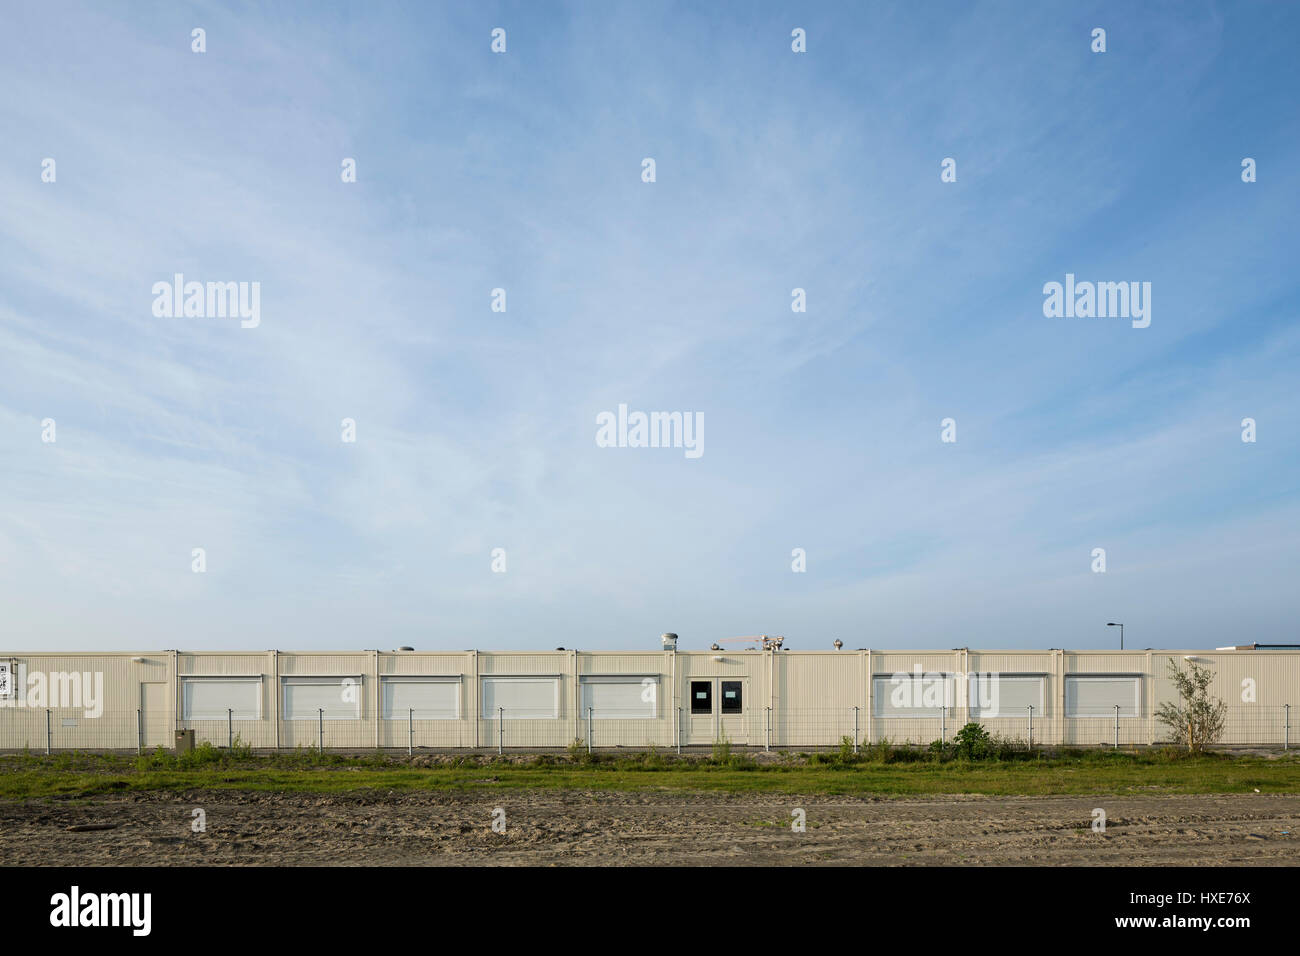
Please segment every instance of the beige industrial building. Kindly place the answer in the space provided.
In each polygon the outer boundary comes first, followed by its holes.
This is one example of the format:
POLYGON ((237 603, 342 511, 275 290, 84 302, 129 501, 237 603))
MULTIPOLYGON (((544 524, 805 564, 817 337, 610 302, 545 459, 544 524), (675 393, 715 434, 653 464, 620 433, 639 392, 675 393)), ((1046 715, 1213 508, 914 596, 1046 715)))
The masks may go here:
POLYGON ((131 749, 173 745, 177 729, 192 729, 197 739, 224 746, 235 738, 256 748, 563 748, 578 741, 602 748, 701 747, 724 739, 737 746, 790 749, 838 746, 843 739, 922 743, 948 738, 972 719, 1006 738, 1047 745, 1148 745, 1169 739, 1155 711, 1175 696, 1167 664, 1203 663, 1215 672, 1211 692, 1229 706, 1223 744, 1281 746, 1291 743, 1290 704, 1300 705, 1300 650, 1253 647, 1214 650, 857 650, 795 651, 769 646, 730 650, 678 650, 671 634, 660 649, 644 651, 399 651, 0 653, 0 750, 131 749))

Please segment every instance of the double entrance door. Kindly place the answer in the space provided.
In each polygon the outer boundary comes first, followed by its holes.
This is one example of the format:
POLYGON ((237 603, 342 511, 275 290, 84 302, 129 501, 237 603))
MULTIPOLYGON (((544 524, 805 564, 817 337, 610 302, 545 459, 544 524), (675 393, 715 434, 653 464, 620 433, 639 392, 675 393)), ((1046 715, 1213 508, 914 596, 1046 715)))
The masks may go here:
POLYGON ((689 678, 683 709, 683 743, 687 745, 710 745, 725 740, 738 745, 750 744, 747 697, 748 681, 742 678, 689 678))

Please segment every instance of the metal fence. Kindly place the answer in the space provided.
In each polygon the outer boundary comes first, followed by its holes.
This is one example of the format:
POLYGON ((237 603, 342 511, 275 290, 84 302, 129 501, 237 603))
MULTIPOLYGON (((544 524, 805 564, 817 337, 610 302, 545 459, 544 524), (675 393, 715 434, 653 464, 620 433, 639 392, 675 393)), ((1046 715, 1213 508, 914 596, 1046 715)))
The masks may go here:
MULTIPOLYGON (((965 708, 938 708, 917 714, 868 714, 865 707, 785 710, 778 707, 749 708, 739 713, 691 713, 689 708, 675 707, 655 715, 588 710, 559 717, 513 716, 502 708, 493 716, 450 718, 422 715, 413 709, 403 716, 380 719, 331 717, 325 713, 293 719, 245 719, 229 711, 225 719, 180 720, 135 710, 87 714, 79 710, 0 707, 0 750, 33 752, 172 749, 178 729, 193 730, 196 743, 219 747, 246 746, 259 750, 314 748, 341 750, 483 750, 638 749, 691 750, 723 743, 738 748, 777 750, 862 747, 886 740, 893 744, 925 746, 934 741, 951 741, 966 722, 976 722, 996 738, 1025 746, 1137 747, 1172 743, 1172 731, 1151 714, 1134 716, 1123 713, 1070 716, 1027 708, 1023 714, 973 715, 965 708)), ((1290 749, 1295 741, 1289 704, 1230 706, 1218 745, 1290 749)))

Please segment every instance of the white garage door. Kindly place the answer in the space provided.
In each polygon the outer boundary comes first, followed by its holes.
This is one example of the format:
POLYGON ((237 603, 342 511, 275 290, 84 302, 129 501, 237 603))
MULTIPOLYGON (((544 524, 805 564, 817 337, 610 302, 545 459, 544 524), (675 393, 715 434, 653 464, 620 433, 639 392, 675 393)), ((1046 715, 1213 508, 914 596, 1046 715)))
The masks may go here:
POLYGON ((874 716, 882 718, 939 718, 943 706, 951 710, 955 702, 955 680, 951 674, 934 673, 918 675, 904 673, 893 675, 876 675, 873 680, 874 716))
POLYGON ((586 717, 590 708, 593 719, 653 719, 657 718, 658 678, 652 675, 585 676, 581 679, 582 691, 582 717, 586 717))
POLYGON ((261 715, 262 682, 260 677, 243 679, 191 677, 183 677, 182 682, 182 717, 187 720, 226 719, 230 717, 237 720, 259 720, 261 715))
POLYGON ((361 676, 312 677, 283 677, 284 707, 284 720, 317 720, 322 710, 325 720, 360 719, 361 695, 360 691, 361 676))
POLYGON ((970 675, 969 682, 970 706, 971 716, 979 718, 1014 717, 1028 717, 1030 705, 1036 717, 1044 715, 1045 679, 1043 675, 982 673, 970 675))
POLYGON ((417 720, 458 719, 460 712, 460 680, 456 678, 420 677, 383 677, 383 719, 417 720))
POLYGON ((558 717, 558 697, 559 679, 555 677, 484 677, 482 681, 482 718, 487 719, 496 719, 503 708, 505 719, 552 719, 558 717))
POLYGON ((1136 675, 1067 675, 1065 679, 1066 713, 1067 717, 1114 717, 1118 704, 1120 717, 1137 717, 1139 712, 1140 677, 1136 675))

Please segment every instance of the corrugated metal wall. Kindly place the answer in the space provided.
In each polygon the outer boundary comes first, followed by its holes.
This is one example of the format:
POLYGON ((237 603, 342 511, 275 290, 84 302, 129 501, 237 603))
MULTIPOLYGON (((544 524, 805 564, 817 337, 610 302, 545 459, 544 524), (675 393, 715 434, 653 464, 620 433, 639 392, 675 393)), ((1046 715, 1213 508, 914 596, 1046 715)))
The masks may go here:
MULTIPOLYGON (((127 749, 171 744, 176 727, 193 728, 198 739, 224 746, 232 735, 257 748, 317 747, 323 726, 317 715, 285 713, 285 679, 338 681, 338 693, 355 702, 355 718, 343 711, 323 721, 325 747, 356 750, 413 746, 432 748, 561 748, 590 738, 595 747, 708 746, 723 738, 737 745, 789 748, 836 746, 842 739, 923 743, 952 736, 971 715, 968 681, 986 674, 1036 675, 1042 679, 1042 704, 1031 716, 1035 743, 1114 744, 1118 722, 1110 717, 1071 717, 1064 708, 1072 676, 1138 674, 1138 714, 1118 719, 1119 744, 1160 743, 1169 733, 1155 716, 1158 706, 1177 697, 1166 670, 1170 660, 1185 669, 1188 657, 1212 667, 1215 677, 1210 691, 1229 705, 1223 743, 1277 745, 1287 733, 1285 705, 1300 706, 1300 651, 1045 651, 956 649, 944 651, 885 651, 479 652, 157 652, 92 654, 0 653, 14 664, 21 691, 29 674, 51 675, 44 702, 34 706, 0 705, 0 749, 80 749, 127 749), (189 677, 260 679, 260 719, 190 720, 183 710, 183 682, 189 677), (456 677, 460 713, 454 717, 416 720, 384 710, 385 679, 456 677), (510 718, 482 712, 483 679, 531 676, 555 681, 555 716, 510 718), (655 716, 588 716, 583 710, 583 684, 601 676, 650 677, 655 716), (912 717, 880 698, 917 676, 949 680, 953 696, 941 714, 932 708, 912 717), (52 696, 94 687, 102 680, 96 714, 52 696), (692 713, 692 687, 711 697, 709 712, 692 713), (743 701, 734 712, 722 709, 723 696, 733 700, 743 701)), ((996 716, 977 715, 988 730, 1008 739, 1028 739, 1030 714, 997 712, 996 716)))

